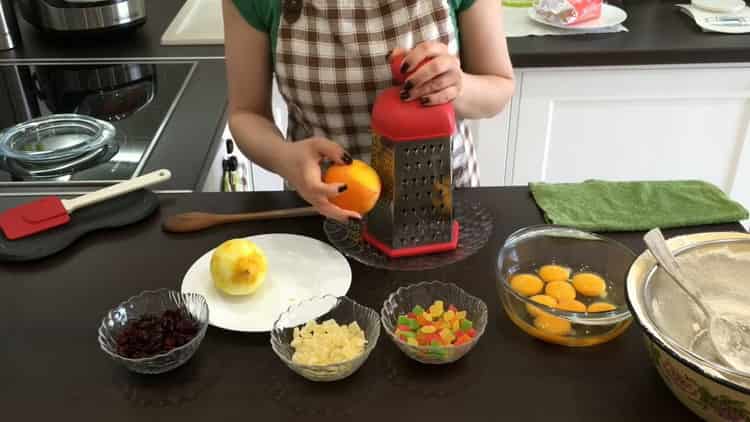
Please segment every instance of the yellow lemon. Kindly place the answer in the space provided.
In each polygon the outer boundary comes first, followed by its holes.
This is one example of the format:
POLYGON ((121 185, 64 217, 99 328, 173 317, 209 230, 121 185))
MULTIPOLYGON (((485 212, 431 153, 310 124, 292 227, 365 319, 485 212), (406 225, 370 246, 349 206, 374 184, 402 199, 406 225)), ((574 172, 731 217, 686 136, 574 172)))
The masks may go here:
POLYGON ((606 312, 615 310, 616 308, 615 306, 609 303, 605 302, 596 302, 591 304, 588 308, 588 312, 606 312))
POLYGON ((518 293, 524 296, 530 296, 535 295, 541 292, 544 286, 543 281, 537 276, 533 274, 519 274, 512 277, 510 281, 511 288, 518 293))
POLYGON ((571 270, 566 267, 558 265, 551 264, 542 266, 538 271, 539 275, 545 282, 564 281, 568 280, 570 276, 571 270))
POLYGON ((547 284, 545 288, 545 293, 550 296, 554 297, 558 302, 568 300, 573 300, 576 296, 576 292, 574 287, 569 283, 565 281, 556 281, 547 284))
POLYGON ((586 296, 593 297, 603 297, 606 291, 606 281, 600 276, 593 273, 579 273, 574 276, 572 280, 573 285, 578 292, 586 296))
POLYGON ((215 287, 225 293, 231 295, 249 295, 255 292, 264 282, 266 277, 268 266, 266 257, 260 248, 251 241, 244 239, 232 239, 221 244, 213 253, 210 264, 210 270, 215 287))
MULTIPOLYGON (((555 307, 557 304, 557 300, 551 296, 545 295, 536 295, 529 299, 533 301, 545 305, 549 307, 555 307)), ((526 307, 527 312, 532 316, 536 317, 544 311, 535 306, 527 304, 526 307)))

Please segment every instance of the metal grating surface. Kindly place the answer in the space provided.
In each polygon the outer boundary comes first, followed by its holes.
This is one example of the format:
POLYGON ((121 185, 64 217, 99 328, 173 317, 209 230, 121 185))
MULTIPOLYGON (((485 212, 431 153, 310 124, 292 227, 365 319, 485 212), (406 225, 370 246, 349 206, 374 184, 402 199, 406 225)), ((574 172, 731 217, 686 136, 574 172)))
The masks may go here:
POLYGON ((453 200, 451 158, 451 138, 443 138, 410 142, 393 142, 379 136, 375 136, 373 142, 372 164, 380 176, 383 186, 381 197, 374 210, 369 213, 367 220, 367 229, 370 234, 393 249, 400 249, 449 242, 451 238, 451 231, 453 219, 453 200))

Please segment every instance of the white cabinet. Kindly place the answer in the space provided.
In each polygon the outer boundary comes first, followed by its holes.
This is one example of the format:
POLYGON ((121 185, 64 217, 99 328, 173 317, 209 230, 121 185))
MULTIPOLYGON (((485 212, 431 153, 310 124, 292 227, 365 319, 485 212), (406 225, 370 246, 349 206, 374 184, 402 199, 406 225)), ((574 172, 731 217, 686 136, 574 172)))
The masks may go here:
POLYGON ((525 184, 532 181, 575 182, 593 178, 613 180, 699 179, 714 183, 740 202, 750 205, 750 69, 737 67, 717 68, 670 67, 643 69, 561 69, 524 72, 518 109, 517 125, 511 134, 509 184, 525 184))

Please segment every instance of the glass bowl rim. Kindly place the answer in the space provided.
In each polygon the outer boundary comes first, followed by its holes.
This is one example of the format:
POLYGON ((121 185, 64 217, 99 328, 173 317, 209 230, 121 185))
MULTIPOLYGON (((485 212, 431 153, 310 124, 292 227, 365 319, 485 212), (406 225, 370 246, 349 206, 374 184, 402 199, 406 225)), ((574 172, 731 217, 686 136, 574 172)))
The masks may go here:
MULTIPOLYGON (((500 259, 506 249, 518 242, 539 236, 547 233, 564 234, 576 239, 602 241, 610 244, 623 251, 635 261, 638 257, 632 250, 621 242, 608 237, 577 229, 553 224, 542 224, 525 227, 510 234, 498 253, 496 269, 498 283, 502 284, 504 291, 525 304, 533 306, 548 314, 560 317, 573 323, 585 325, 609 325, 619 323, 633 317, 627 303, 627 296, 624 300, 624 304, 612 311, 600 312, 577 312, 561 310, 533 301, 529 298, 516 292, 510 287, 509 280, 502 276, 500 259)), ((627 274, 622 284, 624 290, 627 280, 627 274)))
POLYGON ((131 297, 108 310, 102 320, 98 330, 98 338, 101 349, 109 355, 118 359, 132 363, 143 363, 174 354, 179 351, 186 349, 198 342, 205 336, 209 323, 209 309, 205 297, 197 293, 189 292, 180 292, 172 289, 162 288, 163 289, 147 290, 131 297), (163 353, 141 358, 128 358, 113 351, 102 341, 106 327, 106 321, 108 317, 113 311, 130 303, 134 303, 148 296, 158 296, 169 293, 176 293, 184 297, 191 297, 198 298, 201 304, 201 308, 205 310, 206 314, 205 321, 198 319, 199 329, 198 333, 188 342, 180 346, 163 353))
POLYGON ((28 162, 40 162, 68 156, 79 151, 83 153, 97 149, 115 137, 117 130, 111 123, 86 115, 71 113, 63 113, 39 117, 19 123, 0 132, 0 150, 8 157, 16 160, 28 162), (90 145, 85 143, 61 149, 39 153, 32 155, 10 148, 7 143, 27 130, 34 129, 44 125, 53 125, 57 126, 66 123, 72 123, 85 126, 94 130, 94 134, 87 134, 88 138, 97 141, 90 145), (66 153, 61 156, 61 152, 66 153))
POLYGON ((411 349, 421 351, 431 351, 435 346, 427 345, 418 345, 416 346, 405 343, 395 336, 395 329, 393 333, 388 327, 387 319, 385 313, 386 305, 396 296, 400 293, 418 288, 423 288, 430 285, 437 285, 457 288, 460 294, 475 300, 479 303, 481 310, 481 314, 485 316, 486 321, 484 325, 470 341, 458 346, 453 345, 447 346, 437 346, 438 347, 453 347, 454 349, 463 348, 473 345, 477 342, 484 333, 489 322, 488 308, 485 302, 480 298, 469 293, 456 284, 437 280, 423 281, 400 287, 390 294, 383 304, 380 314, 380 319, 385 331, 393 341, 402 344, 411 349))
MULTIPOLYGON (((375 324, 377 328, 372 342, 368 341, 362 353, 354 358, 344 361, 326 365, 308 365, 296 363, 290 359, 286 358, 282 352, 278 350, 278 346, 285 346, 288 344, 276 340, 275 332, 293 327, 280 328, 279 324, 282 318, 303 305, 326 299, 336 299, 338 305, 341 302, 349 303, 372 314, 377 318, 377 312, 373 309, 367 306, 361 304, 347 296, 338 296, 330 294, 323 294, 310 297, 291 305, 284 311, 279 316, 274 323, 269 337, 272 348, 277 356, 287 364, 300 369, 308 369, 313 371, 317 371, 329 369, 334 369, 354 363, 361 359, 366 359, 375 347, 379 339, 380 333, 380 324, 375 324)), ((330 312, 334 308, 330 308, 326 313, 330 312)), ((367 337, 365 332, 365 338, 367 337)))

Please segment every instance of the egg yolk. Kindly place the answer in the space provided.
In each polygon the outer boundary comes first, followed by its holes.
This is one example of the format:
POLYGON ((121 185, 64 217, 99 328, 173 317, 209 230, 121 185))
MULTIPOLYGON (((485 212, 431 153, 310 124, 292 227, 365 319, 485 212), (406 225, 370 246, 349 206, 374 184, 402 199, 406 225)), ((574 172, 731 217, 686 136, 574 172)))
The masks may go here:
MULTIPOLYGON (((557 304, 557 300, 551 296, 545 295, 536 295, 529 298, 533 301, 545 305, 549 307, 555 307, 557 304)), ((532 316, 535 317, 543 313, 541 309, 535 306, 527 304, 526 307, 527 312, 532 316)))
POLYGON ((586 305, 579 301, 572 299, 574 300, 564 300, 559 302, 556 307, 561 310, 572 312, 586 312, 586 305))
POLYGON ((530 296, 535 295, 541 292, 544 286, 543 281, 538 276, 531 274, 519 274, 512 277, 510 281, 511 288, 518 293, 524 296, 530 296))
POLYGON ((558 265, 551 264, 542 266, 538 271, 539 275, 545 282, 564 281, 568 280, 571 272, 569 268, 558 265))
POLYGON ((578 292, 586 296, 593 297, 603 297, 606 291, 606 283, 603 278, 596 274, 590 273, 579 273, 574 276, 572 280, 573 285, 578 292))
POLYGON ((566 335, 570 333, 572 327, 570 322, 564 319, 543 313, 535 318, 534 325, 538 329, 550 334, 557 335, 566 335))
POLYGON ((546 284, 545 293, 550 296, 559 301, 571 300, 575 299, 576 295, 576 291, 574 287, 569 283, 564 281, 557 281, 546 284))
POLYGON ((615 306, 609 303, 605 302, 596 302, 591 304, 588 308, 588 312, 606 312, 615 310, 616 308, 615 306))

